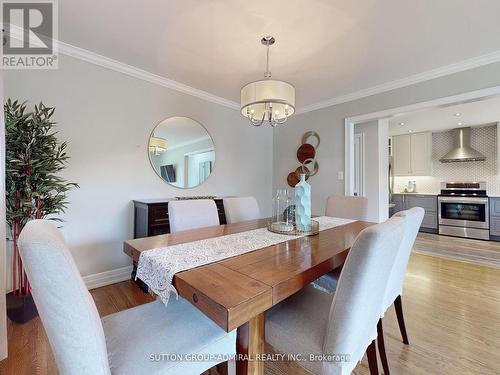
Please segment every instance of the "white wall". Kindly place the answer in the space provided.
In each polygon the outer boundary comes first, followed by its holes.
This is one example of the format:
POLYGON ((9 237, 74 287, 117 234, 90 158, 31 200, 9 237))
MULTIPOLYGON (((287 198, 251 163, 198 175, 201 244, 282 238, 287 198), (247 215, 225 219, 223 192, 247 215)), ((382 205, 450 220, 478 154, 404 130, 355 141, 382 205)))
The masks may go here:
POLYGON ((364 196, 368 198, 368 205, 367 220, 374 222, 381 222, 387 219, 388 215, 388 152, 387 148, 388 130, 388 120, 379 120, 355 125, 354 130, 354 134, 364 134, 364 157, 365 161, 364 176, 364 181, 365 191, 364 196))
POLYGON ((297 168, 296 151, 303 133, 309 130, 317 131, 321 138, 321 144, 317 152, 317 160, 319 164, 319 172, 308 180, 312 187, 313 209, 313 214, 323 214, 327 196, 334 194, 344 195, 344 181, 337 178, 337 172, 344 171, 344 119, 350 117, 421 102, 489 87, 500 86, 500 63, 496 63, 485 66, 384 93, 310 112, 296 115, 291 118, 283 125, 275 129, 274 144, 273 177, 273 189, 286 185, 286 177, 289 172, 297 168))
POLYGON ((55 106, 60 140, 69 140, 68 152, 71 158, 63 177, 80 184, 81 188, 70 193, 68 208, 63 229, 81 273, 87 275, 130 265, 130 260, 122 251, 123 241, 133 237, 133 199, 196 195, 254 195, 258 200, 264 216, 270 213, 272 169, 272 130, 268 127, 254 128, 237 111, 84 62, 61 55, 57 71, 5 71, 5 96, 29 101, 32 105, 42 100, 46 105, 55 106), (148 140, 153 127, 163 119, 172 116, 186 116, 194 119, 205 126, 214 140, 216 152, 215 170, 205 183, 194 189, 184 190, 169 186, 159 178, 151 167, 148 158, 148 140))

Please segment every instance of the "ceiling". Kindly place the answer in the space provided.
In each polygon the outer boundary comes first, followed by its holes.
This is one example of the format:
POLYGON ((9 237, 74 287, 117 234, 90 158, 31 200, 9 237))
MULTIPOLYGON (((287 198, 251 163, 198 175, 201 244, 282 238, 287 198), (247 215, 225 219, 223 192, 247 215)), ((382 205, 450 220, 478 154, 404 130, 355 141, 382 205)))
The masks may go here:
POLYGON ((297 110, 303 107, 469 59, 495 52, 500 49, 500 0, 278 0, 272 1, 248 0, 85 0, 67 0, 59 2, 59 40, 209 93, 239 103, 240 87, 249 82, 262 78, 265 66, 265 49, 260 43, 261 37, 267 34, 275 36, 277 41, 272 48, 270 65, 273 77, 293 83, 297 90, 297 110))
POLYGON ((389 120, 389 131, 391 135, 405 134, 409 132, 416 132, 429 131, 438 132, 460 127, 477 126, 500 122, 500 96, 484 100, 432 109, 414 112, 400 116, 397 116, 389 120))

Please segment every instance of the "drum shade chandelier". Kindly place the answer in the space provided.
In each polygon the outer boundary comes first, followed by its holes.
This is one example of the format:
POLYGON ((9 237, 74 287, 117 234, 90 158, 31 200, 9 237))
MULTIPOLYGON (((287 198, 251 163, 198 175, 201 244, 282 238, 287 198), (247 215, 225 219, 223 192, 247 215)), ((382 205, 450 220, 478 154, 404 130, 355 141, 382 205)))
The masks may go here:
POLYGON ((262 38, 261 42, 267 49, 267 61, 266 66, 265 79, 249 83, 241 89, 241 114, 249 119, 252 125, 257 126, 261 126, 264 122, 268 122, 272 127, 285 122, 295 111, 295 87, 286 82, 271 79, 271 73, 269 69, 269 58, 270 46, 275 43, 275 38, 271 36, 266 36, 262 38))
POLYGON ((155 154, 153 155, 158 155, 161 153, 165 152, 167 147, 167 143, 165 139, 164 138, 152 136, 149 143, 149 152, 155 154))

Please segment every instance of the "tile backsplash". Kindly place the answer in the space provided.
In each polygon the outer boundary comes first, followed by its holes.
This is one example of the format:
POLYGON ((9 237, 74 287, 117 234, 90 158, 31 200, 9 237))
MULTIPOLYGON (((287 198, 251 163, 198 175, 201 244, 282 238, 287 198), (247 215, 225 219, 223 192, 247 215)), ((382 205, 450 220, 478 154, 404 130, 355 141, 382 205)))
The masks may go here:
POLYGON ((439 193, 441 181, 486 181, 487 185, 487 191, 489 195, 500 195, 500 179, 497 169, 497 125, 482 127, 472 128, 471 135, 471 146, 486 156, 486 160, 481 162, 464 162, 442 163, 438 160, 453 147, 453 134, 449 132, 433 133, 432 138, 432 176, 405 176, 395 177, 394 184, 394 189, 396 193, 402 191, 407 184, 409 180, 415 180, 418 193, 424 193, 435 194, 439 193))

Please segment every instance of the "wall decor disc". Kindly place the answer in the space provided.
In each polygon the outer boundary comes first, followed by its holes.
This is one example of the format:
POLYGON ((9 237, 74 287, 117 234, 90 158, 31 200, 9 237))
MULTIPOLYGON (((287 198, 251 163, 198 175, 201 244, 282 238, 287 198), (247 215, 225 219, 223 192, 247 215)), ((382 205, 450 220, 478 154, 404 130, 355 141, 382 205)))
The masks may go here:
MULTIPOLYGON (((298 161, 302 164, 308 164, 303 162, 309 159, 314 160, 316 151, 315 152, 315 148, 311 145, 306 143, 300 146, 297 151, 297 157, 298 161)), ((308 163, 311 162, 310 160, 308 163)))
POLYGON ((302 144, 310 143, 308 141, 310 137, 312 137, 316 138, 316 144, 315 149, 319 148, 320 142, 320 137, 318 133, 314 131, 309 131, 305 133, 304 134, 302 137, 302 144))
POLYGON ((303 165, 300 165, 295 171, 295 173, 300 180, 300 174, 305 174, 306 176, 305 178, 307 181, 311 174, 311 172, 307 166, 303 165))
POLYGON ((296 173, 294 172, 290 172, 287 177, 287 182, 290 187, 295 187, 295 186, 300 180, 296 173))

